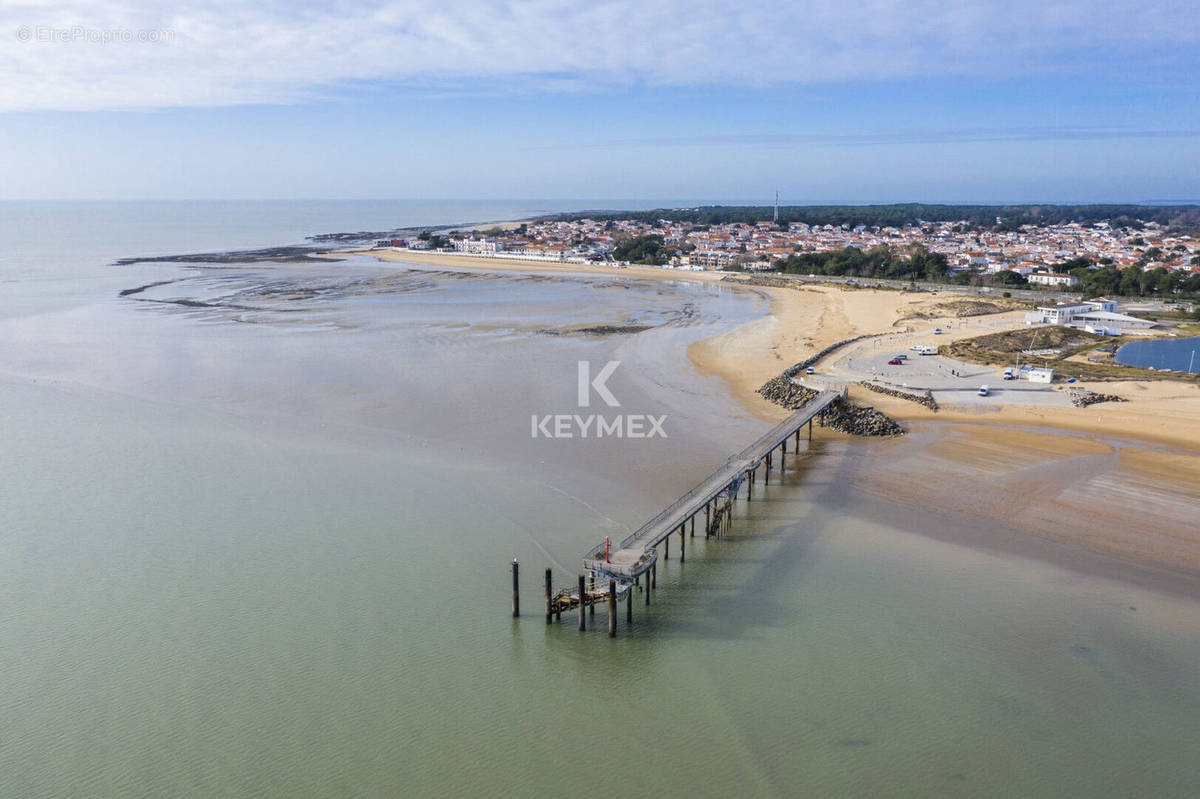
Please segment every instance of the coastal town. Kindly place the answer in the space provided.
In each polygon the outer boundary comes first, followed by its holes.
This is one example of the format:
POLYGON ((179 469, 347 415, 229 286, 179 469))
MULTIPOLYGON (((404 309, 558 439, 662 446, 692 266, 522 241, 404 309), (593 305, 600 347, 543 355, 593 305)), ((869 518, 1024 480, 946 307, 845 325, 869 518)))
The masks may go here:
POLYGON ((945 257, 949 275, 964 280, 1010 272, 1021 277, 1023 283, 1050 288, 1070 289, 1079 285, 1079 277, 1062 268, 1066 265, 1110 266, 1147 272, 1161 268, 1179 280, 1200 274, 1200 238, 1149 221, 1135 228, 1112 225, 1106 222, 1024 225, 1015 230, 980 230, 963 221, 916 223, 900 227, 885 226, 815 225, 770 221, 705 225, 685 222, 579 218, 534 220, 511 226, 433 233, 376 241, 377 247, 454 252, 463 255, 527 260, 622 264, 622 244, 641 240, 655 244, 654 258, 639 261, 667 268, 694 271, 773 271, 788 257, 851 248, 866 251, 882 248, 901 253, 915 246, 945 257))

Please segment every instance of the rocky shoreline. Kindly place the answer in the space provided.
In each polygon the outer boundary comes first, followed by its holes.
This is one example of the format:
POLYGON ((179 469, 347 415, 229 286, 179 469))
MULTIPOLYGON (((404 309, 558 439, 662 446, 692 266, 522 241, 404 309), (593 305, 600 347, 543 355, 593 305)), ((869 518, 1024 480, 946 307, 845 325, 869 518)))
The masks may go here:
POLYGON ((914 402, 928 408, 934 412, 938 411, 939 407, 928 388, 922 395, 891 388, 867 381, 861 381, 857 384, 876 393, 914 402))
POLYGON ((904 435, 905 429, 894 420, 870 406, 856 406, 844 400, 833 404, 819 414, 817 418, 818 424, 838 432, 860 436, 883 437, 892 437, 904 435))
MULTIPOLYGON (((898 423, 870 406, 857 406, 842 398, 816 416, 816 422, 820 425, 835 431, 859 436, 886 437, 903 435, 905 431, 898 423)), ((790 410, 797 410, 818 395, 817 391, 796 383, 789 377, 782 375, 766 381, 758 391, 765 399, 790 410)))

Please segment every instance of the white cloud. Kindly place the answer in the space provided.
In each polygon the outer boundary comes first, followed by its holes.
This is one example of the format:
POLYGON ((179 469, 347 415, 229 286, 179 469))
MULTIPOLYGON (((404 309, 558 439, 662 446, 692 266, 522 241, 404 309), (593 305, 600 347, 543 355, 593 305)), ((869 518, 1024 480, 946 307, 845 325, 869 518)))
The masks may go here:
POLYGON ((675 85, 798 83, 956 74, 977 75, 1071 71, 1075 75, 1120 57, 1161 56, 1193 47, 1200 36, 1184 3, 1128 0, 969 2, 954 8, 942 0, 817 0, 806 2, 599 0, 595 2, 464 0, 365 1, 300 4, 196 0, 176 11, 149 0, 33 2, 16 0, 0 10, 0 110, 149 108, 295 102, 338 94, 358 85, 381 82, 487 90, 632 84, 675 85), (116 34, 132 41, 87 41, 116 34), (166 41, 138 41, 144 35, 166 41))

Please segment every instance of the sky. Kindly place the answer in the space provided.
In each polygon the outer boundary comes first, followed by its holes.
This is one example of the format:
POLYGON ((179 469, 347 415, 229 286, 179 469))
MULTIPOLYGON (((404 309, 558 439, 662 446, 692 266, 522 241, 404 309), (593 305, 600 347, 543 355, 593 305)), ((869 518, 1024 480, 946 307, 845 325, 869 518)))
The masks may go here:
POLYGON ((1200 200, 1200 17, 1191 0, 937 0, 800 0, 793 2, 646 0, 441 0, 308 2, 195 0, 185 5, 137 0, 0 0, 0 199, 684 198, 697 202, 770 202, 777 189, 783 203, 954 202, 1163 202, 1200 200))

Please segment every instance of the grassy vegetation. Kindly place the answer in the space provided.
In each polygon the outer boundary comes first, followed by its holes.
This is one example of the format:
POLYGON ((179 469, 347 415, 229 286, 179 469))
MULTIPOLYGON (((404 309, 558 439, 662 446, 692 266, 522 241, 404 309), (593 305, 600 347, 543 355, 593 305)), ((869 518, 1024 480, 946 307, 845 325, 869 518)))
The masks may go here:
POLYGON ((986 335, 957 341, 939 348, 942 353, 964 361, 1004 367, 1014 366, 1019 362, 1047 366, 1055 370, 1056 377, 1090 380, 1130 380, 1197 379, 1200 375, 1190 377, 1174 373, 1169 374, 1118 364, 1112 360, 1112 353, 1130 338, 1097 335, 1066 327, 1041 327, 1030 330, 1019 330, 986 335), (1059 350, 1055 353, 1035 356, 1024 354, 1027 350, 1059 350))

